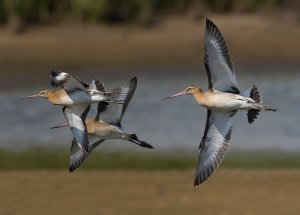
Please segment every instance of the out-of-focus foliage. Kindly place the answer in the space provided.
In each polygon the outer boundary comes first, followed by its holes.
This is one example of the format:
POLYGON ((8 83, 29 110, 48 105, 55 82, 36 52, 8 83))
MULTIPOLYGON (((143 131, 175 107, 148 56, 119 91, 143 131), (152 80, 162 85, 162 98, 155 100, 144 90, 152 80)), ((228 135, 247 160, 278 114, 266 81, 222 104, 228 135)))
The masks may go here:
POLYGON ((223 13, 230 12, 254 12, 260 9, 264 9, 284 7, 296 8, 299 9, 299 1, 295 0, 0 0, 0 23, 8 23, 16 19, 24 25, 39 24, 43 24, 63 19, 74 18, 82 21, 116 23, 128 22, 147 23, 152 22, 158 16, 168 13, 176 14, 185 12, 190 8, 195 7, 214 12, 219 12, 223 13))
MULTIPOLYGON (((197 157, 181 150, 180 152, 175 150, 167 154, 161 153, 157 153, 154 155, 151 153, 147 153, 142 155, 137 153, 124 153, 120 151, 111 152, 95 151, 88 160, 84 162, 79 169, 91 170, 96 169, 116 170, 120 169, 129 170, 180 170, 195 168, 197 157)), ((23 170, 54 169, 62 169, 67 170, 68 162, 68 149, 62 150, 31 149, 31 150, 17 152, 0 150, 0 155, 1 161, 0 166, 0 170, 23 170)), ((237 152, 227 155, 222 165, 222 168, 256 169, 281 169, 300 168, 299 153, 287 153, 272 151, 267 152, 269 153, 252 151, 248 152, 237 151, 237 152)))
POLYGON ((223 12, 221 13, 228 12, 254 12, 260 9, 272 9, 286 5, 290 5, 288 4, 294 1, 292 0, 207 0, 206 2, 210 10, 216 12, 223 12))

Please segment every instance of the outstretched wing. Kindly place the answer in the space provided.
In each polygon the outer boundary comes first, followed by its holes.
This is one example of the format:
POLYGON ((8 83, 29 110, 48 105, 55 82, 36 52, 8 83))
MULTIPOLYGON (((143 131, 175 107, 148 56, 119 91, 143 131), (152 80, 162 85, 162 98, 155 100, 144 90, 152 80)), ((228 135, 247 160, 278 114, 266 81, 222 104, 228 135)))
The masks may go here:
POLYGON ((71 172, 78 168, 88 157, 91 152, 99 145, 103 142, 106 140, 102 139, 94 143, 89 146, 89 150, 88 154, 83 153, 83 152, 80 148, 75 139, 73 139, 72 144, 70 150, 69 167, 69 171, 71 172))
POLYGON ((71 76, 69 74, 64 72, 56 71, 52 70, 54 71, 51 71, 51 84, 53 87, 57 87, 62 86, 69 80, 67 79, 71 76))
POLYGON ((105 92, 106 90, 103 83, 101 82, 102 81, 96 78, 94 78, 91 82, 88 87, 88 89, 93 90, 97 90, 101 92, 105 92))
POLYGON ((128 105, 130 101, 131 100, 137 86, 137 79, 138 78, 134 77, 127 83, 123 84, 115 89, 113 90, 111 95, 110 100, 115 101, 124 101, 124 103, 120 104, 109 103, 105 102, 100 102, 98 105, 98 112, 96 118, 100 119, 99 118, 100 113, 101 115, 101 119, 109 124, 120 125, 128 105))
POLYGON ((202 183, 210 176, 211 176, 221 163, 227 151, 231 137, 231 135, 233 124, 233 118, 236 112, 220 113, 222 112, 215 112, 208 110, 206 127, 205 130, 204 135, 200 144, 199 148, 200 154, 199 152, 198 164, 197 164, 195 177, 194 186, 198 185, 202 183))
POLYGON ((86 153, 80 148, 78 143, 76 141, 74 137, 71 144, 69 160, 69 171, 71 172, 73 171, 80 166, 83 161, 88 157, 88 153, 86 153))
POLYGON ((88 88, 89 85, 85 84, 84 82, 80 80, 75 76, 71 75, 68 73, 60 71, 53 71, 55 70, 51 71, 51 85, 54 87, 62 87, 67 90, 71 90, 73 89, 80 88, 84 90, 87 88, 88 88))
POLYGON ((204 44, 205 48, 205 54, 204 59, 205 67, 207 72, 209 84, 209 88, 212 88, 222 92, 229 92, 239 94, 239 90, 237 86, 237 83, 234 68, 230 56, 230 54, 225 41, 221 33, 217 27, 213 22, 206 18, 205 40, 204 44))
POLYGON ((86 117, 90 109, 90 105, 86 106, 79 106, 67 107, 63 107, 63 112, 70 128, 76 141, 78 145, 85 154, 87 154, 89 149, 89 145, 88 136, 87 130, 85 122, 86 117))

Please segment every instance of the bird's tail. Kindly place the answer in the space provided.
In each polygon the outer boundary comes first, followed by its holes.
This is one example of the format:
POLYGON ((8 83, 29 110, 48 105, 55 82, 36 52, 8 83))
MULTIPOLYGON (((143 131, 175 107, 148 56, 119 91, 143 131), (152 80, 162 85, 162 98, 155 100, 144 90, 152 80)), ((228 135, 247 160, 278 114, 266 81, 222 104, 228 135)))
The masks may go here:
MULTIPOLYGON (((250 91, 248 96, 254 100, 257 104, 261 104, 262 102, 262 98, 259 88, 255 85, 253 85, 250 91)), ((247 114, 248 120, 248 121, 250 124, 254 122, 255 119, 257 119, 257 117, 259 114, 260 110, 258 109, 250 109, 247 114)))
POLYGON ((132 134, 128 136, 130 137, 129 138, 128 141, 132 142, 142 147, 148 148, 151 149, 155 148, 153 146, 149 144, 144 141, 142 141, 138 139, 136 134, 132 134))
POLYGON ((277 111, 277 109, 267 105, 263 105, 262 102, 263 102, 260 90, 259 89, 256 85, 253 85, 252 88, 248 89, 243 95, 252 98, 255 102, 255 103, 251 109, 250 109, 247 114, 249 124, 253 123, 256 118, 257 120, 257 116, 258 116, 260 111, 277 111))
POLYGON ((260 110, 265 111, 271 111, 276 112, 278 109, 274 107, 267 105, 260 104, 259 106, 260 110))

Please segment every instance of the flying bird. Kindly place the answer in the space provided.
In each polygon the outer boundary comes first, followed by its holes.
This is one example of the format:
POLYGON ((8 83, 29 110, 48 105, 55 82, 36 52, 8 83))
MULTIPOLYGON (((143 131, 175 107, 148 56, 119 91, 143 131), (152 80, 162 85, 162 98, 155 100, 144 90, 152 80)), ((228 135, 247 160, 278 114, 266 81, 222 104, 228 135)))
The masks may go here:
MULTIPOLYGON (((123 128, 121 124, 123 117, 126 111, 128 105, 132 98, 137 86, 137 78, 133 77, 128 83, 125 83, 111 91, 114 92, 120 92, 119 98, 120 96, 124 102, 123 104, 115 104, 104 102, 100 102, 97 107, 97 113, 94 118, 89 118, 85 121, 87 132, 89 136, 89 140, 96 139, 96 142, 90 143, 88 152, 90 153, 99 145, 106 140, 113 139, 117 139, 126 140, 143 147, 151 149, 154 147, 144 141, 139 140, 136 134, 127 132, 123 128)), ((73 139, 72 144, 70 149, 69 170, 71 172, 80 166, 83 161, 88 157, 82 153, 76 142, 76 139, 73 139)), ((104 85, 98 85, 98 80, 93 80, 95 84, 92 84, 96 90, 105 91, 104 85)), ((60 125, 60 126, 51 127, 54 128, 65 127, 69 125, 60 125)), ((115 97, 113 96, 110 98, 115 99, 115 97)))
POLYGON ((207 18, 206 23, 204 45, 205 50, 204 63, 208 78, 208 90, 204 91, 200 87, 194 86, 188 87, 183 91, 163 99, 167 99, 185 95, 193 95, 196 100, 199 104, 207 109, 207 117, 206 124, 203 136, 199 146, 199 155, 194 182, 194 186, 201 184, 211 176, 219 166, 223 159, 228 148, 233 126, 233 119, 238 110, 244 110, 248 112, 248 123, 253 123, 260 111, 278 111, 275 108, 262 104, 262 97, 258 88, 255 84, 243 94, 238 88, 234 69, 226 43, 221 33, 215 24, 207 18))
POLYGON ((90 108, 90 104, 95 103, 102 101, 117 103, 123 103, 122 99, 119 97, 120 93, 119 91, 115 91, 110 93, 102 92, 95 90, 93 86, 88 85, 78 79, 64 72, 55 72, 51 71, 51 82, 53 86, 60 86, 61 88, 57 90, 44 90, 37 94, 30 96, 23 97, 23 99, 41 97, 47 99, 51 104, 63 106, 62 110, 75 139, 78 146, 82 151, 85 156, 87 156, 89 147, 88 135, 86 129, 85 119, 88 113, 90 108), (71 77, 75 78, 75 85, 71 85, 68 87, 64 86, 69 81, 71 77))
POLYGON ((107 92, 99 91, 93 88, 89 85, 84 82, 80 80, 75 76, 69 74, 69 73, 57 71, 51 71, 51 85, 55 87, 61 87, 57 90, 51 90, 49 89, 43 90, 39 93, 34 95, 23 97, 23 99, 30 98, 40 97, 45 98, 51 103, 55 105, 69 106, 80 105, 84 105, 88 104, 97 103, 103 101, 114 103, 123 103, 123 101, 116 96, 120 92, 114 91, 116 92, 107 92), (109 98, 114 96, 115 100, 109 98))

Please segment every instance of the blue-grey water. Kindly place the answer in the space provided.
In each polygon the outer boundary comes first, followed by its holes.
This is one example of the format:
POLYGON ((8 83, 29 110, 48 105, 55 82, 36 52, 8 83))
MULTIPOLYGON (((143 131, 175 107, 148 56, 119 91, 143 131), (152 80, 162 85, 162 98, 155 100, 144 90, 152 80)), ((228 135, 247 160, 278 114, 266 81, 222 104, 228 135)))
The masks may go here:
MULTIPOLYGON (((161 98, 180 91, 193 84, 207 88, 207 78, 204 71, 148 71, 140 73, 128 72, 108 74, 104 75, 98 72, 77 73, 82 79, 88 80, 94 77, 100 77, 109 90, 128 80, 135 74, 138 78, 138 88, 128 108, 122 124, 127 131, 136 133, 141 139, 150 143, 158 150, 167 151, 177 149, 182 149, 189 151, 197 149, 202 136, 206 120, 206 110, 198 105, 191 96, 187 96, 165 101, 161 98)), ((253 84, 257 84, 260 88, 263 96, 264 102, 278 108, 279 112, 262 112, 253 124, 248 124, 245 111, 236 115, 230 150, 277 150, 291 152, 300 151, 300 69, 289 69, 285 71, 278 69, 241 69, 241 72, 237 72, 238 84, 241 91, 245 90, 253 84)), ((22 81, 22 86, 13 86, 17 89, 9 88, 1 90, 0 99, 0 149, 11 149, 15 150, 26 149, 33 147, 48 148, 68 147, 73 136, 68 128, 50 130, 51 126, 66 123, 60 106, 53 106, 44 99, 21 100, 20 97, 36 93, 44 88, 49 88, 50 84, 48 80, 49 74, 39 75, 39 79, 31 80, 25 85, 22 81), (41 81, 40 77, 45 77, 41 81)), ((137 146, 125 141, 110 141, 102 146, 104 150, 123 148, 130 150, 139 150, 137 146)))

